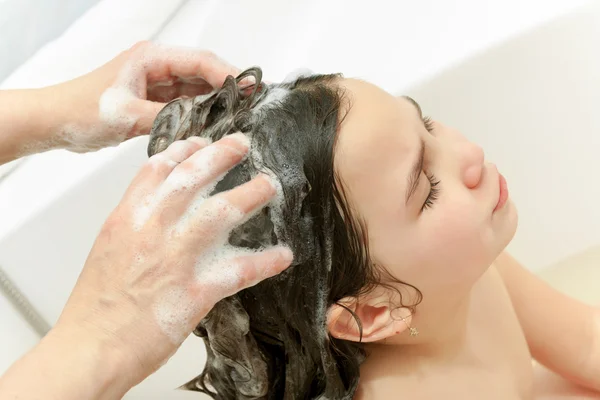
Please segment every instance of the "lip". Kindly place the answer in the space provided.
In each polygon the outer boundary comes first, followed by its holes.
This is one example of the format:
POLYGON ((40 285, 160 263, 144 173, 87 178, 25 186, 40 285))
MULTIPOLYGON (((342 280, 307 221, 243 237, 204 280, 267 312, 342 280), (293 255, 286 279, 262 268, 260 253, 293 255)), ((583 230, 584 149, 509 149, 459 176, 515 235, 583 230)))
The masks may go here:
POLYGON ((498 201, 493 211, 495 212, 503 207, 506 203, 508 199, 509 195, 507 182, 503 175, 499 173, 499 192, 498 201))

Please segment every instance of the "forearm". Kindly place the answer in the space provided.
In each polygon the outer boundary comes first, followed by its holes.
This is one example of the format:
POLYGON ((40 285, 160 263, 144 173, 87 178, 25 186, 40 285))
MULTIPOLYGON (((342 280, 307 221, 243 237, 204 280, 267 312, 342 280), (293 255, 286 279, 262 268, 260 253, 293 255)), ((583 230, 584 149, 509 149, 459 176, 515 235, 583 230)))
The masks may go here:
POLYGON ((38 89, 6 90, 0 91, 0 165, 21 157, 41 151, 59 147, 61 144, 55 139, 59 125, 58 111, 61 101, 53 97, 53 92, 51 88, 38 89))
MULTIPOLYGON (((547 367, 566 378, 576 383, 595 390, 600 391, 600 365, 599 332, 595 325, 594 321, 597 310, 590 306, 574 300, 566 296, 559 298, 557 297, 557 301, 563 303, 555 305, 545 303, 556 312, 554 317, 529 317, 529 322, 523 323, 524 326, 528 325, 528 332, 538 332, 544 329, 552 329, 554 334, 546 335, 537 333, 537 338, 527 337, 534 358, 547 367)), ((544 299, 541 295, 539 301, 544 303, 544 299)))
POLYGON ((581 385, 600 392, 600 309, 598 308, 592 309, 590 318, 591 344, 588 348, 585 343, 580 343, 580 347, 583 348, 584 352, 587 356, 584 362, 577 372, 572 374, 569 377, 575 382, 581 385))
POLYGON ((586 369, 592 383, 592 387, 596 390, 600 391, 600 308, 597 307, 594 320, 594 341, 586 369))
POLYGON ((497 261, 498 268, 506 285, 533 356, 537 361, 564 377, 581 385, 600 391, 600 329, 598 319, 598 309, 574 299, 554 289, 525 269, 514 259, 507 254, 502 254, 497 261))
POLYGON ((38 345, 10 368, 0 379, 0 398, 4 400, 36 400, 40 399, 49 400, 99 400, 120 399, 130 388, 126 362, 114 348, 91 338, 66 332, 53 332, 48 334, 38 345))

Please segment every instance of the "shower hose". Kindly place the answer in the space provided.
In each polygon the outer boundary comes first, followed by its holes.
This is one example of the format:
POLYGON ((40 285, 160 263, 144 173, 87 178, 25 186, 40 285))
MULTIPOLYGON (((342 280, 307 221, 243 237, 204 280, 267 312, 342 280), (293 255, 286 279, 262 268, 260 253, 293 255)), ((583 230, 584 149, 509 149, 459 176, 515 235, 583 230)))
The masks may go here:
POLYGON ((10 279, 0 265, 0 290, 13 305, 22 316, 38 334, 41 338, 47 334, 51 327, 14 283, 10 279))

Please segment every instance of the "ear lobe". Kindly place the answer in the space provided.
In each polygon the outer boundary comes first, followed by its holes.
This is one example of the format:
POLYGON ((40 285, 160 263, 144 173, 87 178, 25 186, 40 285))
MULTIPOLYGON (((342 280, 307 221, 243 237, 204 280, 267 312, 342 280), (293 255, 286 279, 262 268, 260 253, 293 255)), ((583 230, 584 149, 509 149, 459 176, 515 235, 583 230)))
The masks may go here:
POLYGON ((382 303, 381 299, 373 299, 365 303, 361 303, 354 299, 342 299, 339 303, 331 306, 328 315, 327 323, 329 332, 332 336, 340 339, 358 342, 376 342, 396 335, 405 331, 410 323, 410 312, 403 308, 397 309, 392 309, 387 301, 382 303), (355 315, 359 319, 360 323, 356 320, 355 315), (409 314, 405 317, 402 315, 409 314))

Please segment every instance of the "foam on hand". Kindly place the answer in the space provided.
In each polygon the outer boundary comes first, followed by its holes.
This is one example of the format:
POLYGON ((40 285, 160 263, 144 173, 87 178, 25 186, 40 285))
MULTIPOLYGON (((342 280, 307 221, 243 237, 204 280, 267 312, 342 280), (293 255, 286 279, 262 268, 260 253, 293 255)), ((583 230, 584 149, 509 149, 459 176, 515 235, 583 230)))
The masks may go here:
MULTIPOLYGON (((193 215, 212 191, 225 174, 223 174, 210 182, 208 178, 214 174, 214 159, 224 151, 216 146, 209 146, 201 149, 186 160, 193 166, 193 171, 176 168, 180 163, 173 161, 171 157, 183 161, 187 145, 186 141, 175 141, 168 148, 169 157, 164 153, 157 153, 149 159, 149 163, 167 163, 169 167, 173 167, 173 171, 155 193, 147 194, 135 208, 133 218, 133 229, 137 232, 141 231, 160 205, 179 195, 182 190, 187 190, 199 185, 204 184, 198 192, 192 205, 185 215, 193 215)), ((186 226, 187 220, 184 215, 181 225, 186 226)))
MULTIPOLYGON (((240 290, 243 285, 254 284, 270 275, 284 253, 282 249, 276 248, 261 254, 259 250, 236 247, 229 244, 229 236, 232 230, 252 217, 255 213, 246 213, 230 203, 224 193, 211 196, 217 184, 227 175, 228 171, 215 178, 215 166, 218 158, 223 156, 225 151, 231 152, 232 148, 224 149, 226 142, 200 149, 185 160, 185 166, 177 165, 154 194, 147 194, 143 201, 138 202, 134 214, 134 229, 139 232, 146 226, 150 218, 160 213, 164 219, 166 211, 172 210, 168 203, 175 200, 185 190, 195 191, 194 197, 181 216, 172 218, 173 225, 167 229, 166 237, 198 237, 197 244, 194 249, 200 253, 196 256, 190 254, 194 262, 194 273, 196 284, 202 288, 202 299, 193 298, 184 287, 173 287, 155 304, 154 315, 159 327, 174 343, 179 344, 185 339, 184 333, 202 311, 199 307, 209 308, 220 300, 240 290), (257 260, 252 257, 260 257, 260 264, 257 260)), ((184 141, 176 141, 166 150, 151 157, 150 162, 164 163, 172 157, 183 157, 186 149, 184 141)), ((282 186, 273 174, 269 180, 276 189, 278 201, 283 199, 282 186)), ((250 139, 244 134, 232 134, 227 137, 241 142, 250 148, 250 139)), ((135 257, 136 262, 143 262, 144 258, 141 254, 135 257)))
POLYGON ((202 299, 194 298, 183 288, 177 287, 172 287, 155 303, 154 310, 154 315, 158 325, 163 333, 176 345, 181 344, 187 337, 185 327, 189 326, 192 320, 193 316, 197 315, 202 303, 202 299))
MULTIPOLYGON (((129 90, 125 87, 112 87, 105 90, 99 101, 99 115, 101 123, 110 127, 131 129, 137 120, 131 114, 127 112, 127 109, 134 100, 136 100, 136 96, 129 90)), ((124 140, 126 131, 121 132, 115 132, 118 139, 124 140)))
POLYGON ((126 66, 115 84, 104 91, 98 101, 98 111, 87 121, 69 122, 59 128, 58 135, 64 147, 71 151, 78 152, 84 152, 98 150, 105 147, 115 146, 124 141, 131 132, 139 118, 132 110, 132 104, 136 99, 140 98, 140 94, 133 91, 127 81, 135 78, 130 76, 126 77, 132 69, 126 66))
MULTIPOLYGON (((178 82, 198 82, 200 70, 198 65, 199 54, 197 49, 168 46, 158 44, 148 43, 131 52, 131 59, 121 69, 113 85, 105 90, 100 96, 96 113, 91 114, 88 120, 68 122, 59 128, 55 140, 36 144, 36 151, 62 147, 75 152, 83 152, 97 150, 110 146, 116 146, 133 134, 132 130, 142 115, 132 107, 132 103, 137 100, 146 100, 148 86, 171 86, 178 82), (181 76, 159 76, 157 82, 148 82, 158 74, 153 70, 167 65, 186 66, 192 67, 182 67, 181 76)), ((211 53, 203 53, 202 58, 204 64, 228 70, 234 75, 238 72, 227 63, 211 53)), ((83 110, 83 116, 90 110, 83 110)), ((28 148, 23 150, 32 151, 28 148)))
POLYGON ((262 249, 253 250, 240 248, 228 244, 229 230, 221 227, 231 226, 245 219, 247 215, 221 198, 213 198, 215 202, 211 207, 205 207, 197 211, 196 222, 199 226, 210 227, 220 226, 214 230, 205 232, 209 243, 198 242, 198 247, 202 249, 194 264, 194 272, 196 283, 202 290, 202 298, 193 298, 182 288, 173 288, 156 303, 154 315, 160 328, 174 343, 178 344, 185 340, 183 333, 186 327, 190 325, 201 311, 200 307, 209 308, 223 298, 233 294, 245 286, 257 283, 271 274, 276 263, 280 261, 282 257, 292 257, 288 249, 274 248, 270 255, 261 257, 260 264, 251 265, 247 268, 242 268, 249 263, 253 263, 252 257, 257 255, 262 249))

